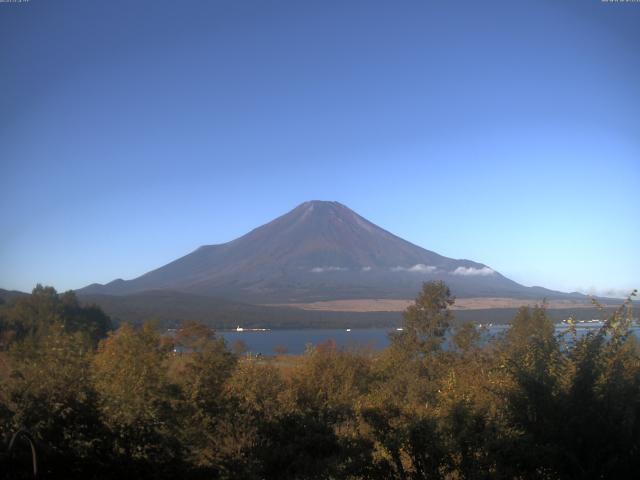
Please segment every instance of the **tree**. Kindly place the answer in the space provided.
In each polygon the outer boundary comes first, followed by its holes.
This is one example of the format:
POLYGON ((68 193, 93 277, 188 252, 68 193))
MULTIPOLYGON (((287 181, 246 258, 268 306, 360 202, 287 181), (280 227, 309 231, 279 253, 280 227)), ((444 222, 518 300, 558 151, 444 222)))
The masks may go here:
POLYGON ((217 338, 214 332, 207 326, 192 322, 184 323, 177 336, 177 340, 181 346, 190 349, 175 381, 180 386, 182 395, 181 410, 184 416, 180 430, 180 437, 188 448, 189 460, 202 469, 215 467, 220 463, 222 438, 221 431, 229 404, 225 389, 225 384, 236 365, 237 357, 229 351, 223 338, 217 338))
POLYGON ((193 321, 185 321, 179 328, 175 337, 175 344, 189 351, 197 351, 207 346, 209 342, 215 339, 215 333, 211 328, 201 323, 193 321))
POLYGON ((166 359, 170 348, 163 346, 160 335, 148 322, 139 330, 125 324, 102 342, 93 360, 92 371, 93 382, 98 396, 98 404, 104 423, 111 433, 113 464, 123 467, 128 464, 131 473, 137 466, 136 477, 148 472, 149 467, 162 468, 166 467, 179 457, 180 447, 177 440, 178 419, 173 406, 179 396, 176 386, 170 383, 167 373, 166 359))
POLYGON ((83 306, 79 302, 74 292, 70 291, 59 295, 53 287, 44 287, 38 284, 33 290, 31 295, 18 298, 12 303, 4 307, 5 313, 0 329, 7 344, 16 341, 30 339, 36 342, 47 335, 50 328, 54 325, 61 325, 66 333, 72 333, 79 332, 86 336, 95 346, 100 339, 104 338, 111 327, 110 318, 96 305, 83 306))
POLYGON ((217 447, 222 465, 227 473, 227 477, 236 478, 262 478, 259 473, 263 468, 262 463, 264 458, 259 459, 256 455, 258 445, 265 440, 262 437, 284 412, 291 412, 291 405, 283 397, 285 382, 279 369, 271 364, 249 361, 240 361, 226 384, 227 395, 226 403, 229 407, 225 413, 225 418, 217 424, 217 447))
POLYGON ((481 338, 481 330, 478 329, 474 323, 469 322, 456 328, 452 340, 453 344, 459 352, 465 354, 474 348, 476 348, 481 338))
POLYGON ((45 463, 50 475, 60 475, 67 478, 82 477, 81 471, 100 465, 101 440, 104 436, 96 404, 96 396, 89 377, 89 366, 93 349, 79 332, 72 334, 66 333, 60 324, 54 324, 48 330, 47 336, 41 339, 37 349, 23 356, 23 349, 17 344, 11 351, 13 373, 6 387, 12 414, 11 430, 15 432, 20 428, 27 428, 42 445, 46 445, 49 455, 45 463))
POLYGON ((445 334, 453 318, 450 308, 454 303, 455 299, 451 294, 449 287, 442 280, 423 283, 422 290, 414 302, 403 312, 404 324, 404 331, 398 336, 404 348, 410 348, 425 353, 434 351, 439 349, 444 339, 445 334))

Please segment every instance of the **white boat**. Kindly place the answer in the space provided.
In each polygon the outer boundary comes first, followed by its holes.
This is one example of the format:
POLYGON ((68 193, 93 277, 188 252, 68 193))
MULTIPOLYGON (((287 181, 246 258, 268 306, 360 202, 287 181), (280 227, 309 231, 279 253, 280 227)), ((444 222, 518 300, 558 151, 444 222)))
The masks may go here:
POLYGON ((347 330, 346 328, 346 332, 351 332, 351 330, 349 327, 347 330))
POLYGON ((241 332, 244 331, 244 328, 243 328, 239 326, 237 326, 236 330, 237 332, 241 332))

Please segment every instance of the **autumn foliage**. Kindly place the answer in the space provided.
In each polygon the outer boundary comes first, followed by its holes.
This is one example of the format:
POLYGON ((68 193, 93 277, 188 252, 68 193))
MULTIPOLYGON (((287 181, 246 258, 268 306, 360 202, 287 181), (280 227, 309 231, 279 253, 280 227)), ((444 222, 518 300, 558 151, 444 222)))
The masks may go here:
MULTIPOLYGON (((385 350, 340 350, 331 342, 310 349, 302 356, 279 355, 257 360, 233 351, 205 325, 188 322, 173 336, 164 335, 149 323, 139 327, 124 325, 113 331, 99 308, 79 305, 73 294, 58 295, 53 289, 38 287, 32 295, 0 307, 0 435, 6 438, 23 427, 37 440, 42 477, 50 478, 389 479, 540 479, 632 478, 640 468, 640 345, 631 330, 633 318, 630 299, 599 328, 582 335, 573 323, 559 335, 542 307, 522 307, 504 335, 489 340, 474 325, 456 325, 450 308, 454 300, 445 284, 429 282, 406 313, 404 329, 385 350)), ((20 454, 0 456, 4 471, 16 478, 28 471, 20 454)))

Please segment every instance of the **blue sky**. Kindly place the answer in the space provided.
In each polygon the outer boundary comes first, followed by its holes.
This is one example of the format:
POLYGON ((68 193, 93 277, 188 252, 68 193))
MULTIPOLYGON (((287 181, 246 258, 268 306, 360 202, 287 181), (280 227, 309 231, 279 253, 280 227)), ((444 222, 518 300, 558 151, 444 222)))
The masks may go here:
POLYGON ((397 235, 443 255, 480 261, 523 284, 610 294, 639 287, 640 257, 640 3, 604 3, 599 0, 561 1, 317 1, 35 1, 0 4, 0 288, 30 290, 38 281, 62 290, 138 276, 202 245, 229 241, 310 199, 337 200, 397 235))

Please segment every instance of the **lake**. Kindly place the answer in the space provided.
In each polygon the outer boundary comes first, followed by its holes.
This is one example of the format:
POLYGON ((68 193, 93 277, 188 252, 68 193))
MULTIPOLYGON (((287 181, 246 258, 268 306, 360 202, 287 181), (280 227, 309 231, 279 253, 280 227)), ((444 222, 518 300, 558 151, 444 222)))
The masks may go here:
MULTIPOLYGON (((277 347, 281 346, 286 348, 288 354, 302 354, 308 344, 315 345, 331 340, 335 341, 338 348, 359 347, 370 347, 374 349, 382 349, 389 345, 388 333, 396 331, 393 329, 381 328, 373 329, 353 329, 349 331, 342 329, 305 329, 254 331, 217 331, 218 335, 224 337, 230 348, 238 340, 242 340, 247 346, 249 351, 254 354, 273 355, 277 347)), ((499 334, 507 329, 509 325, 495 325, 487 328, 487 335, 491 337, 499 334)), ((591 329, 598 327, 602 324, 587 324, 579 324, 578 333, 585 333, 591 329)), ((565 324, 558 324, 555 332, 560 333, 568 328, 565 324)), ((640 335, 640 327, 633 327, 635 335, 640 335)))

